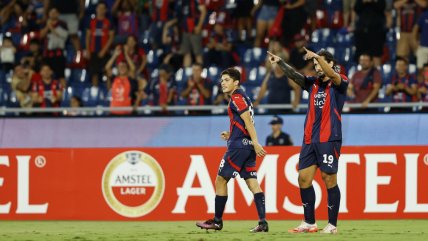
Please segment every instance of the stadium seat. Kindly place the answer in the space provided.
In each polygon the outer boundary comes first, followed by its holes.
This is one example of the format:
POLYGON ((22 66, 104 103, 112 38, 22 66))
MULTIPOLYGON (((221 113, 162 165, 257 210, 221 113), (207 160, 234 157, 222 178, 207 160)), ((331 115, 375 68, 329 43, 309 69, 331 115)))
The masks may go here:
POLYGON ((70 75, 68 83, 70 86, 77 87, 84 87, 88 86, 89 82, 89 77, 85 69, 71 69, 70 75))
POLYGON ((156 50, 150 50, 147 55, 147 68, 151 70, 152 70, 158 67, 160 63, 159 62, 159 57, 163 54, 163 50, 162 49, 158 49, 156 50))
POLYGON ((259 86, 261 85, 266 74, 266 68, 263 66, 258 66, 260 67, 251 68, 248 72, 248 76, 247 80, 244 84, 244 85, 249 86, 259 86))
POLYGON ((383 83, 385 84, 389 83, 392 77, 392 68, 391 64, 383 64, 381 70, 382 75, 383 79, 383 83))
POLYGON ((263 64, 265 64, 264 63, 266 56, 266 49, 262 48, 250 48, 245 51, 243 61, 244 66, 245 66, 249 68, 253 67, 257 67, 263 64))
POLYGON ((416 64, 409 64, 409 69, 408 67, 409 74, 412 74, 413 75, 417 73, 417 68, 416 64))
POLYGON ((260 86, 244 86, 245 92, 252 101, 255 101, 256 100, 258 95, 260 91, 260 86))
POLYGON ((214 83, 218 83, 219 81, 221 71, 220 70, 218 67, 212 66, 207 69, 207 76, 205 76, 209 79, 214 83))
POLYGON ((333 31, 327 28, 322 28, 324 29, 318 29, 313 32, 311 38, 312 43, 316 45, 317 45, 318 48, 315 49, 324 48, 328 45, 330 45, 334 44, 334 34, 332 33, 333 31))
POLYGON ((9 93, 2 88, 0 88, 0 107, 3 107, 7 105, 7 101, 9 98, 9 93))
POLYGON ((70 107, 70 101, 72 96, 74 96, 73 89, 70 85, 69 87, 65 88, 63 92, 63 96, 62 100, 60 104, 61 107, 70 107))
POLYGON ((350 47, 354 45, 353 38, 353 33, 341 33, 339 30, 338 32, 335 37, 336 37, 336 40, 337 46, 344 47, 350 47))
POLYGON ((107 101, 108 92, 106 88, 100 87, 96 88, 91 86, 92 87, 88 87, 84 88, 81 94, 81 98, 82 100, 83 106, 93 107, 100 106, 105 106, 107 101))
POLYGON ((177 91, 180 92, 186 88, 187 82, 192 73, 192 68, 190 67, 186 67, 188 68, 180 68, 175 74, 175 80, 177 88, 177 91))
POLYGON ((347 70, 347 76, 350 80, 352 78, 356 71, 357 71, 361 68, 359 67, 361 66, 354 65, 350 66, 347 70))

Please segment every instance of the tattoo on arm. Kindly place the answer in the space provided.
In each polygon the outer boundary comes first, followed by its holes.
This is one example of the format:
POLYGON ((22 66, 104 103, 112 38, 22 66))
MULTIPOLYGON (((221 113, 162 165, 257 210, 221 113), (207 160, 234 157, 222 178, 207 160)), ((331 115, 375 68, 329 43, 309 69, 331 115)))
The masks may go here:
POLYGON ((282 60, 278 62, 279 67, 283 70, 286 76, 291 79, 296 83, 303 88, 305 87, 305 77, 294 69, 294 68, 290 66, 283 60, 282 60))

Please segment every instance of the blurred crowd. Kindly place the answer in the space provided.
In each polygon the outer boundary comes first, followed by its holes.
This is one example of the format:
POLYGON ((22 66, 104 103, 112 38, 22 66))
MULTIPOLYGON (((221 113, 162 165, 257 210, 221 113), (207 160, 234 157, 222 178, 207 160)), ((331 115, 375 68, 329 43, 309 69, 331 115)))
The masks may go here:
MULTIPOLYGON (((213 113, 210 111, 170 111, 167 106, 180 105, 224 105, 229 99, 219 91, 218 78, 222 70, 231 66, 237 66, 242 72, 242 87, 253 100, 255 106, 262 104, 290 104, 292 109, 271 109, 269 113, 299 112, 298 104, 308 102, 308 94, 284 75, 280 69, 270 65, 266 58, 266 50, 278 55, 305 75, 315 75, 312 63, 304 60, 304 47, 317 51, 322 48, 332 52, 342 67, 341 71, 349 76, 348 103, 361 103, 361 108, 349 111, 381 111, 378 109, 365 109, 371 102, 428 102, 428 0, 215 0, 66 0, 1 0, 0 8, 0 107, 44 108, 49 107, 74 107, 73 111, 64 112, 65 115, 96 115, 101 113, 84 111, 77 107, 133 107, 134 111, 111 111, 111 115, 148 114, 187 114, 192 115, 213 113), (135 109, 140 106, 161 106, 162 111, 138 113, 135 109)), ((416 106, 409 109, 382 109, 382 111, 424 111, 416 106)))

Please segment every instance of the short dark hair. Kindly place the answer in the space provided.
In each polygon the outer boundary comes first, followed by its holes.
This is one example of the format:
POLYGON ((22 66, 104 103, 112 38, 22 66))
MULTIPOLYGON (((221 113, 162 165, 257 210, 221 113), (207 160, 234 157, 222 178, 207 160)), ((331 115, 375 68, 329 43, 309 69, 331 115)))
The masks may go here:
POLYGON ((409 64, 409 62, 407 58, 401 56, 397 56, 395 62, 402 61, 406 63, 407 64, 409 64))
POLYGON ((203 65, 202 64, 198 62, 195 62, 191 65, 193 66, 197 66, 201 68, 202 69, 203 69, 203 65))
POLYGON ((29 42, 29 44, 35 44, 40 45, 40 43, 38 39, 31 39, 29 42))
POLYGON ((234 81, 238 80, 237 81, 241 82, 241 74, 239 70, 233 67, 229 68, 227 68, 227 69, 221 72, 220 77, 224 75, 229 75, 234 81))
POLYGON ((373 60, 373 55, 367 52, 362 52, 364 53, 361 53, 359 57, 364 56, 368 56, 370 60, 373 60))
POLYGON ((333 65, 336 65, 337 63, 335 59, 334 58, 333 54, 332 54, 326 50, 322 48, 323 49, 319 50, 316 54, 320 56, 323 56, 325 60, 326 60, 328 64, 329 63, 333 62, 333 65))
POLYGON ((426 63, 423 65, 423 69, 424 68, 428 67, 428 63, 426 63))
POLYGON ((107 8, 108 8, 107 2, 103 0, 99 1, 96 5, 96 6, 103 5, 107 8))

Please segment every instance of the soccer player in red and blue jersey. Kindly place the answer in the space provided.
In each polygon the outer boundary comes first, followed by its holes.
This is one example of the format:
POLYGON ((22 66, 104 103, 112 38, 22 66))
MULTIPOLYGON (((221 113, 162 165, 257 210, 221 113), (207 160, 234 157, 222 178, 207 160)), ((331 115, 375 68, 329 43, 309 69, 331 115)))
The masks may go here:
POLYGON ((304 127, 304 138, 299 159, 299 174, 298 181, 300 189, 301 198, 304 210, 304 221, 296 228, 289 230, 291 233, 314 232, 318 231, 317 225, 315 221, 315 194, 312 182, 317 169, 319 166, 328 194, 328 214, 329 222, 325 228, 320 232, 325 233, 337 234, 337 220, 340 203, 340 192, 337 182, 338 161, 342 142, 342 133, 341 116, 342 110, 346 97, 346 93, 348 85, 348 80, 346 76, 339 74, 339 69, 332 54, 323 49, 316 53, 306 49, 305 60, 313 60, 317 74, 316 77, 303 76, 287 64, 279 57, 268 52, 270 56, 269 59, 272 64, 276 64, 284 71, 288 78, 293 80, 310 94, 310 99, 304 127))
POLYGON ((254 195, 254 199, 259 218, 259 224, 249 232, 268 232, 268 226, 265 215, 265 197, 257 180, 256 163, 256 156, 263 156, 267 153, 259 143, 254 124, 254 117, 253 106, 250 99, 240 87, 240 78, 241 74, 236 68, 228 68, 221 73, 221 86, 223 93, 227 94, 231 97, 228 107, 228 113, 230 120, 230 130, 221 133, 221 138, 227 141, 227 150, 223 158, 220 163, 217 177, 215 183, 216 190, 215 205, 215 214, 214 218, 203 222, 197 222, 196 225, 201 228, 207 229, 221 230, 223 227, 222 217, 228 196, 227 189, 227 182, 238 175, 245 180, 248 187, 254 195))

